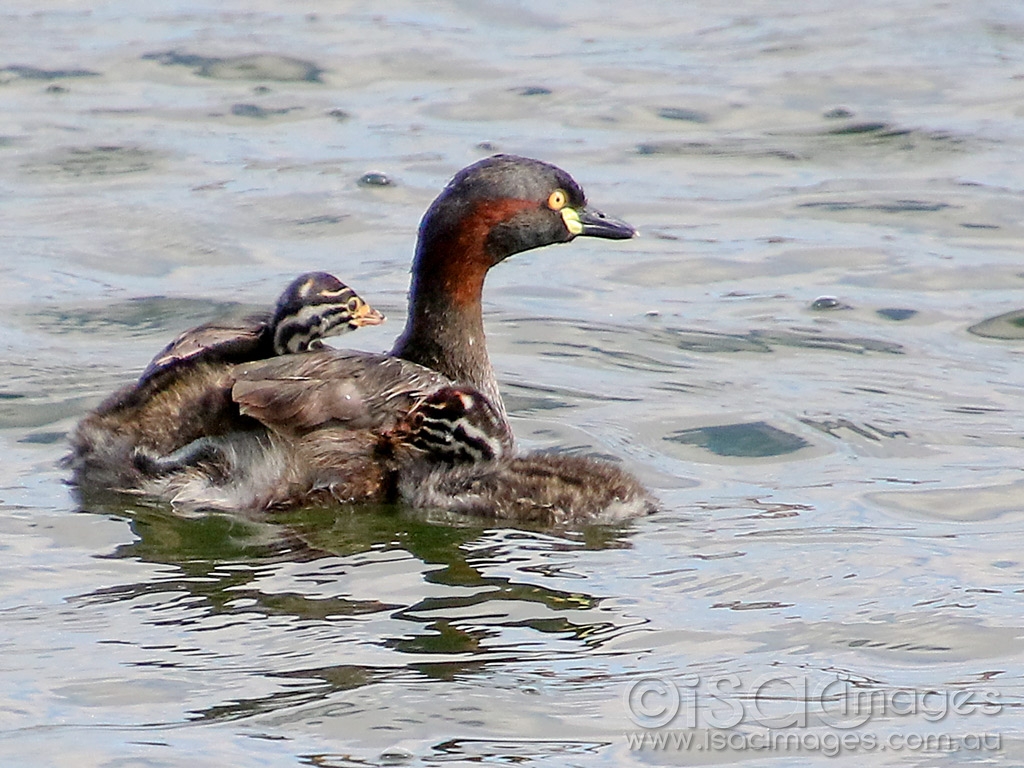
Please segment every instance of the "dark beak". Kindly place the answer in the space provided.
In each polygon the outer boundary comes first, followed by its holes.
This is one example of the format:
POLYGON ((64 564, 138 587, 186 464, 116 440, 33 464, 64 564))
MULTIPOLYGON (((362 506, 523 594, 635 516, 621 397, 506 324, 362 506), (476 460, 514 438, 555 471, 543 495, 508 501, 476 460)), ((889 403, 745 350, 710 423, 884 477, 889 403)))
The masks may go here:
POLYGON ((625 222, 609 218, 599 211, 588 208, 584 208, 578 211, 580 224, 583 226, 580 235, 616 240, 629 239, 635 236, 637 232, 635 228, 625 222))

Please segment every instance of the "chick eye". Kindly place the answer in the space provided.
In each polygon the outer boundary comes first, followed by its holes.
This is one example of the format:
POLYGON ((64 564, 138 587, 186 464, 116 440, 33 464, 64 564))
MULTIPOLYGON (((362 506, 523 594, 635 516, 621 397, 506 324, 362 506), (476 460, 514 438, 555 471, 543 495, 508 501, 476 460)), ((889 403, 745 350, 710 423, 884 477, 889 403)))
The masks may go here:
POLYGON ((554 211, 559 211, 568 203, 568 197, 565 191, 561 189, 557 189, 549 195, 547 202, 549 208, 554 211))
POLYGON ((347 304, 347 308, 350 313, 355 313, 359 307, 360 303, 357 298, 351 298, 347 304))

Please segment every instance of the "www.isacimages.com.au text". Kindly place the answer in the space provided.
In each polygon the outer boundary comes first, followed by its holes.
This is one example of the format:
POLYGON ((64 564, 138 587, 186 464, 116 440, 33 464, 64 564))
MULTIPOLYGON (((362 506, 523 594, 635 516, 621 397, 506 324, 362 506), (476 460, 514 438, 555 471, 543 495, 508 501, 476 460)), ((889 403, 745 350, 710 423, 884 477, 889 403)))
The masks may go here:
POLYGON ((772 730, 748 732, 706 729, 689 730, 647 730, 626 732, 626 740, 631 750, 706 752, 740 751, 765 752, 813 752, 834 756, 845 753, 898 751, 919 752, 992 752, 1001 750, 1001 733, 987 733, 955 735, 942 733, 892 733, 884 735, 868 733, 845 733, 784 730, 772 730))

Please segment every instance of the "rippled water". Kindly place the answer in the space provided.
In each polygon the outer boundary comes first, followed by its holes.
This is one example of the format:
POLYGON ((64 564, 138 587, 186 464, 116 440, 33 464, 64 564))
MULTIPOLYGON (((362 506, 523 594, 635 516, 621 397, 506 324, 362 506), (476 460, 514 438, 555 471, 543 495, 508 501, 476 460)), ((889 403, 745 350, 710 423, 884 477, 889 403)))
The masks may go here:
POLYGON ((839 759, 862 765, 865 738, 912 737, 909 744, 870 755, 871 764, 1019 764, 1024 757, 1024 565, 1017 551, 1024 528, 1022 381, 1024 9, 1008 3, 872 2, 629 4, 475 2, 301 5, 271 0, 230 4, 14 3, 0 11, 0 351, 4 375, 0 388, 0 763, 6 766, 668 764, 755 761, 787 766, 827 763, 831 737, 860 737, 839 759), (419 215, 453 171, 495 150, 538 156, 570 169, 598 206, 639 226, 644 237, 628 243, 581 242, 520 255, 493 272, 486 291, 489 343, 522 446, 580 450, 619 457, 657 491, 665 510, 621 529, 517 530, 393 509, 314 510, 269 518, 180 516, 141 499, 73 497, 57 464, 73 422, 185 326, 268 303, 298 271, 330 269, 389 314, 390 322, 344 339, 363 349, 386 349, 402 324, 409 263, 419 215), (812 715, 780 731, 803 739, 786 749, 653 746, 651 734, 766 734, 766 711, 812 715), (837 688, 874 697, 865 723, 839 727, 821 705, 837 688), (961 749, 913 749, 913 739, 946 735, 961 749), (942 710, 960 692, 992 706, 942 710), (714 730, 738 707, 744 716, 732 731, 714 730), (999 738, 999 750, 970 748, 983 734, 999 738))

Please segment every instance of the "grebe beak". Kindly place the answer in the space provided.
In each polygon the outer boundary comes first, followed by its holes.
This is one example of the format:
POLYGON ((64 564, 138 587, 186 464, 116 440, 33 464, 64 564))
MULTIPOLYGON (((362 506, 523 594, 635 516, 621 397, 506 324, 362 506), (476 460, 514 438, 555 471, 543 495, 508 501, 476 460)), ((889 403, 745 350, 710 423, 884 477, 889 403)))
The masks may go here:
POLYGON ((635 228, 625 222, 607 217, 599 211, 590 208, 574 209, 566 206, 561 212, 567 228, 573 236, 589 236, 613 240, 630 239, 638 233, 635 228))

